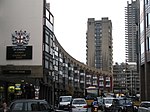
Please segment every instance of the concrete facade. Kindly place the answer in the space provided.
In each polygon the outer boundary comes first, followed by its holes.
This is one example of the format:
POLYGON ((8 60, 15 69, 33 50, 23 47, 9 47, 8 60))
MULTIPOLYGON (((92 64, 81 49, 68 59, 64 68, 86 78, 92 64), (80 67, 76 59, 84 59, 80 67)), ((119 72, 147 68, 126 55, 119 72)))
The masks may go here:
POLYGON ((0 95, 9 101, 12 99, 9 99, 10 91, 8 91, 8 88, 17 84, 21 84, 23 88, 28 84, 33 85, 35 89, 39 89, 39 98, 47 100, 51 105, 57 104, 58 98, 61 95, 71 95, 75 97, 81 97, 85 95, 84 91, 86 86, 93 85, 100 86, 101 90, 112 91, 112 73, 91 67, 86 65, 75 59, 66 52, 58 41, 54 33, 54 16, 50 11, 48 6, 45 0, 15 0, 11 1, 7 0, 0 0, 0 35, 1 39, 0 44, 0 62, 1 60, 0 67, 0 95), (103 81, 103 85, 99 85, 99 80, 103 81))
POLYGON ((93 18, 89 18, 87 24, 86 42, 87 46, 86 57, 87 65, 91 67, 96 67, 96 68, 101 70, 111 72, 112 74, 112 66, 113 60, 112 55, 113 57, 112 50, 112 25, 111 20, 110 20, 107 18, 102 18, 102 20, 96 20, 93 18))
POLYGON ((150 10, 149 4, 150 2, 148 1, 143 0, 139 0, 140 2, 140 25, 139 23, 140 28, 139 33, 140 31, 140 37, 139 35, 140 43, 140 52, 141 50, 140 55, 140 84, 141 88, 140 86, 141 92, 141 100, 150 100, 150 85, 149 80, 150 82, 150 76, 149 72, 150 68, 150 42, 149 44, 150 37, 149 39, 150 35, 150 31, 149 33, 150 25, 150 12, 149 8, 150 10))

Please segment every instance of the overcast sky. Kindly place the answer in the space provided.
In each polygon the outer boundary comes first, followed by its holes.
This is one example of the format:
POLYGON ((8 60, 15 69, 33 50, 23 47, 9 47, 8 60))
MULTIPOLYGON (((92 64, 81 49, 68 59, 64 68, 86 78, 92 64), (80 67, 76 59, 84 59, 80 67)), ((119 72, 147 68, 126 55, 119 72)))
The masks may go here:
POLYGON ((118 63, 125 62, 125 12, 125 8, 127 5, 127 1, 129 0, 48 0, 46 1, 50 3, 50 10, 54 16, 54 32, 56 36, 56 37, 62 46, 70 55, 76 59, 81 62, 86 63, 86 40, 87 22, 88 18, 95 18, 95 20, 101 20, 102 17, 108 17, 112 22, 113 48, 113 61, 118 63))

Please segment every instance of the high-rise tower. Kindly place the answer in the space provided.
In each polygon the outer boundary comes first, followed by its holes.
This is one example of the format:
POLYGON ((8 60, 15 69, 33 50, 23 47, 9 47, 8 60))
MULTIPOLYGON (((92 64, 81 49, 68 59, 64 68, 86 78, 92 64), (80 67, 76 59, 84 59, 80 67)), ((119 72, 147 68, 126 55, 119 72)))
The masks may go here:
POLYGON ((106 17, 104 18, 101 19, 103 20, 96 20, 93 18, 89 18, 87 24, 86 43, 87 47, 86 54, 86 64, 89 66, 94 67, 100 69, 104 71, 107 71, 112 72, 112 66, 113 60, 112 55, 112 25, 111 20, 110 20, 106 17))
POLYGON ((125 46, 126 58, 126 62, 137 62, 137 43, 138 45, 137 41, 138 37, 137 39, 137 33, 136 30, 137 32, 136 28, 137 30, 136 20, 137 22, 136 18, 137 20, 136 16, 137 10, 136 11, 137 7, 137 1, 133 1, 130 3, 129 4, 129 0, 127 3, 127 7, 125 7, 125 12, 126 10, 125 17, 125 46))
POLYGON ((125 8, 125 42, 126 60, 126 66, 124 71, 126 75, 126 93, 127 91, 129 95, 135 95, 139 94, 140 89, 139 84, 140 84, 139 79, 139 53, 139 40, 138 36, 139 34, 138 30, 139 26, 139 4, 138 0, 132 1, 134 0, 131 0, 131 2, 130 4, 128 0, 127 2, 127 6, 125 8), (133 80, 128 80, 131 79, 133 80))

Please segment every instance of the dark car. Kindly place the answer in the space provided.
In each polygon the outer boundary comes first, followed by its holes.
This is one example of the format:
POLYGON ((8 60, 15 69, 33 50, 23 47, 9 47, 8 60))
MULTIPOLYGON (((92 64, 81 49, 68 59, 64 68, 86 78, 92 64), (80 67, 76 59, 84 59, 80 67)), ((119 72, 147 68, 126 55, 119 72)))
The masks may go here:
POLYGON ((35 112, 51 112, 55 110, 49 105, 49 104, 46 100, 32 99, 19 99, 17 100, 16 100, 10 103, 10 105, 8 107, 8 112, 30 112, 28 111, 32 112, 30 111, 35 112))
POLYGON ((116 98, 112 100, 114 101, 113 102, 111 108, 111 112, 135 112, 135 109, 131 99, 123 98, 116 98))
POLYGON ((93 101, 91 105, 91 112, 98 112, 99 108, 98 101, 93 101))

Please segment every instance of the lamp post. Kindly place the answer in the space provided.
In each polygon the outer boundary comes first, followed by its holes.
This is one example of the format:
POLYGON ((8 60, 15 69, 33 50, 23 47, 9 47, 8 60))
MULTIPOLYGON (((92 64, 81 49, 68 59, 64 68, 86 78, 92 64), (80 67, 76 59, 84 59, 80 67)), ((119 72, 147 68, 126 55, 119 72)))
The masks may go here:
POLYGON ((133 96, 133 70, 131 70, 131 96, 133 96))
POLYGON ((55 75, 53 70, 52 75, 52 104, 54 108, 55 105, 55 75))
POLYGON ((148 98, 148 91, 147 82, 148 84, 147 77, 148 76, 147 69, 147 36, 146 32, 147 34, 146 29, 146 13, 145 0, 143 0, 143 11, 144 25, 144 52, 145 64, 144 62, 145 66, 144 71, 145 75, 144 73, 145 77, 144 82, 145 80, 144 84, 145 82, 145 100, 149 99, 148 98))

